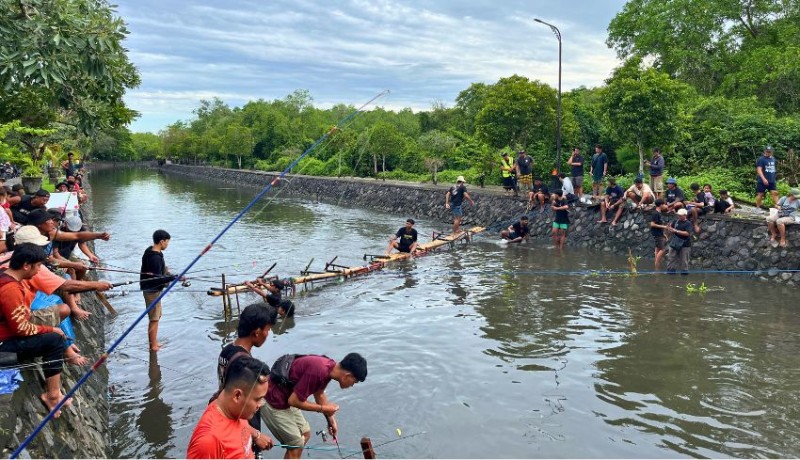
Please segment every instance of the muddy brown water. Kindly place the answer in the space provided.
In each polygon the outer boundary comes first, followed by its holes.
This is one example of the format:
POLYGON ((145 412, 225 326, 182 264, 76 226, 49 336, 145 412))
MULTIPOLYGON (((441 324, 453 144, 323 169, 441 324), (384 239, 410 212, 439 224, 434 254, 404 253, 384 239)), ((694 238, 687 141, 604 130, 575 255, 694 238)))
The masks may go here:
MULTIPOLYGON (((569 248, 558 253, 544 240, 513 249, 497 244, 497 236, 484 235, 470 245, 403 263, 370 275, 301 293, 296 299, 298 318, 277 328, 256 355, 270 364, 283 353, 321 353, 338 359, 351 350, 364 354, 370 364, 368 381, 345 391, 332 384, 328 396, 339 405, 340 444, 344 455, 357 452, 360 437, 371 436, 379 458, 524 457, 800 457, 800 365, 800 316, 797 290, 733 276, 596 276, 590 270, 626 268, 625 258, 569 248), (687 292, 687 283, 705 284, 707 292, 687 292), (557 274, 584 269, 584 275, 557 274)), ((224 321, 220 299, 204 294, 223 270, 233 280, 248 278, 278 261, 275 273, 294 276, 314 257, 316 267, 338 254, 338 263, 360 264, 362 254, 384 251, 388 235, 401 226, 406 217, 282 197, 269 204, 259 204, 196 265, 191 288, 179 287, 165 297, 160 333, 165 346, 157 356, 147 353, 146 324, 139 325, 109 360, 111 417, 109 455, 113 457, 183 457, 193 428, 215 386, 215 363, 219 350, 235 334, 235 324, 224 321)), ((172 268, 184 268, 255 193, 251 190, 164 177, 150 170, 100 170, 92 176, 96 227, 113 232, 112 243, 99 243, 97 249, 105 263, 136 270, 153 230, 165 227, 174 237, 164 257, 172 268)), ((110 298, 120 315, 108 321, 107 338, 110 343, 139 316, 144 307, 140 291, 122 289, 128 294, 110 298)), ((313 434, 308 457, 339 458, 335 447, 313 434)), ((446 225, 417 218, 420 235, 446 225)), ((308 414, 314 432, 325 427, 320 415, 308 414)), ((105 273, 114 282, 131 279, 131 274, 105 273)), ((275 459, 283 455, 277 448, 264 456, 275 459)), ((256 299, 245 294, 242 305, 256 299)))

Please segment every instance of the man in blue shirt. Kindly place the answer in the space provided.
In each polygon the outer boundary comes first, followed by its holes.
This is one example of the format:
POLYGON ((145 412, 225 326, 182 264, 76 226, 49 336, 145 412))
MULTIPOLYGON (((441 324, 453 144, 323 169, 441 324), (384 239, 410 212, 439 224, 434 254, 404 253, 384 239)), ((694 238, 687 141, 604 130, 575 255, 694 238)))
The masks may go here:
POLYGON ((616 184, 616 178, 608 178, 609 185, 606 189, 606 194, 601 204, 601 219, 597 223, 607 223, 606 212, 610 210, 616 212, 615 216, 612 222, 612 226, 616 225, 623 211, 625 199, 625 194, 623 189, 616 184))
POLYGON ((773 148, 770 146, 766 146, 763 155, 757 160, 756 167, 757 176, 756 193, 756 199, 755 201, 756 207, 760 208, 765 192, 769 191, 776 206, 777 206, 779 197, 776 186, 776 162, 773 156, 773 148))

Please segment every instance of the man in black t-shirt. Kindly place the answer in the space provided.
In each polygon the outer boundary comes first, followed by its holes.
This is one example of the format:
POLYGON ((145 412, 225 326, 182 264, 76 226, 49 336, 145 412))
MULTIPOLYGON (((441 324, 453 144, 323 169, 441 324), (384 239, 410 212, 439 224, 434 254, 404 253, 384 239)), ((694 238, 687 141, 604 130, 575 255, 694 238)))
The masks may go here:
POLYGON ((406 222, 405 226, 399 229, 390 239, 389 245, 386 251, 387 256, 391 254, 392 249, 396 249, 402 253, 409 253, 413 254, 417 246, 418 233, 413 227, 415 223, 414 219, 409 218, 406 222))
POLYGON ((667 255, 667 273, 675 273, 680 268, 681 274, 688 275, 690 255, 692 240, 691 236, 693 227, 691 222, 688 219, 688 211, 680 208, 677 212, 678 219, 664 229, 672 236, 669 242, 669 251, 667 255), (680 245, 675 247, 673 240, 680 245))
POLYGON ((465 197, 473 207, 475 203, 467 191, 464 176, 458 176, 455 186, 450 188, 446 194, 445 204, 445 208, 451 210, 453 217, 453 226, 452 231, 454 235, 459 233, 461 224, 463 217, 463 211, 462 204, 465 197))
MULTIPOLYGON (((169 245, 171 237, 165 230, 156 230, 153 235, 153 245, 147 248, 142 257, 142 263, 140 273, 140 285, 145 301, 146 308, 160 296, 164 286, 173 281, 175 277, 170 274, 164 260, 163 253, 169 245)), ((149 321, 148 330, 149 350, 155 352, 161 348, 157 338, 158 326, 162 313, 161 301, 159 300, 148 312, 149 321)))
POLYGON ((668 228, 663 218, 663 213, 667 211, 667 208, 663 199, 657 199, 655 202, 655 212, 651 218, 650 227, 651 235, 654 239, 655 251, 655 271, 659 270, 662 261, 666 252, 666 237, 664 232, 668 228))
POLYGON ((580 152, 580 148, 574 147, 571 155, 568 161, 570 167, 572 182, 575 188, 575 193, 579 198, 583 196, 583 187, 584 165, 584 160, 580 152))
POLYGON ((684 192, 680 187, 678 187, 676 179, 670 177, 667 181, 666 200, 665 200, 667 207, 668 205, 669 212, 674 212, 684 207, 684 201, 686 200, 684 192))
POLYGON ((541 178, 535 178, 534 184, 529 193, 529 204, 528 209, 530 210, 535 209, 537 205, 543 206, 547 200, 551 197, 547 186, 543 184, 541 178))
POLYGON ((33 195, 27 195, 22 197, 19 203, 11 206, 11 209, 15 222, 21 226, 28 224, 28 215, 33 211, 37 209, 46 209, 46 205, 49 200, 50 193, 44 189, 40 189, 33 195))
POLYGON ((523 216, 519 221, 513 224, 506 229, 500 232, 500 237, 506 240, 510 243, 520 243, 524 240, 528 239, 530 231, 528 224, 529 220, 527 216, 523 216))

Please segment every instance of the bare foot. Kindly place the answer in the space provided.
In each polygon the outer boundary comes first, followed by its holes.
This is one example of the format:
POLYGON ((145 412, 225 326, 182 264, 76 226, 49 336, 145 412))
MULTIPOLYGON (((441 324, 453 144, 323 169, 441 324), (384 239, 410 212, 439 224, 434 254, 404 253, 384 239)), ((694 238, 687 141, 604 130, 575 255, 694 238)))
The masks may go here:
POLYGON ((76 306, 71 312, 74 317, 78 320, 84 320, 88 319, 91 314, 91 313, 85 310, 78 306, 76 306))
MULTIPOLYGON (((49 412, 53 410, 63 398, 64 395, 59 392, 59 395, 53 398, 48 397, 47 393, 40 395, 40 399, 43 403, 49 412)), ((62 406, 62 408, 68 407, 72 405, 72 398, 68 398, 62 406)), ((61 415, 61 410, 59 409, 53 416, 53 418, 59 418, 61 415)))
POLYGON ((161 349, 161 345, 160 343, 156 343, 156 344, 150 346, 149 351, 154 352, 156 352, 160 350, 161 349))
POLYGON ((64 356, 66 361, 71 364, 78 366, 84 366, 88 363, 88 359, 80 354, 80 350, 74 344, 69 346, 65 352, 64 356))
POLYGON ((616 226, 617 224, 617 222, 616 221, 612 221, 611 226, 616 226))
POLYGON ((605 220, 601 220, 597 221, 597 223, 606 223, 609 221, 605 220))
POLYGON ((770 238, 770 242, 772 242, 776 241, 776 236, 771 236, 770 238))
POLYGON ((786 247, 787 245, 786 241, 781 241, 779 244, 780 247, 786 247))

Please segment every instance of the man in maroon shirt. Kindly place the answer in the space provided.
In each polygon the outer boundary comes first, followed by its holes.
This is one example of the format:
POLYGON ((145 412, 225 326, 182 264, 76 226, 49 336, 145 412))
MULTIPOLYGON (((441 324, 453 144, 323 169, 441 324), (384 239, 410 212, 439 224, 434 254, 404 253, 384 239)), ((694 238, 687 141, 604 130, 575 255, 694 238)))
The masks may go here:
POLYGON ((266 398, 266 403, 260 410, 267 427, 281 444, 298 447, 286 448, 285 458, 301 458, 303 447, 310 438, 311 427, 300 411, 310 411, 323 413, 326 418, 330 434, 336 439, 338 428, 334 415, 340 407, 330 402, 325 394, 325 389, 331 380, 337 381, 342 389, 348 388, 359 382, 363 382, 367 375, 367 364, 365 359, 357 353, 351 353, 338 363, 328 357, 315 355, 286 355, 277 360, 270 375, 270 383, 266 398), (310 395, 314 396, 315 404, 307 400, 310 395))

